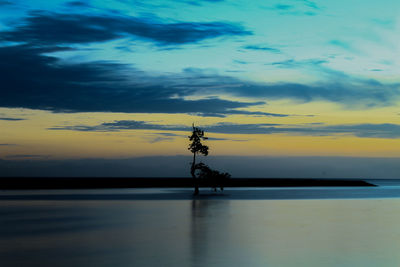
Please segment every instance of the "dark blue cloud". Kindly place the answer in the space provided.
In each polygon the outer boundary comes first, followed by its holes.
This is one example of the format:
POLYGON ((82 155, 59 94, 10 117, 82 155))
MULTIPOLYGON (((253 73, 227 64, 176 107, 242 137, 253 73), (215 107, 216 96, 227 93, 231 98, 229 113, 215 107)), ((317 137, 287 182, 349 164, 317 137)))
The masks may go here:
POLYGON ((373 80, 354 80, 348 77, 342 77, 342 80, 329 80, 325 82, 321 82, 312 84, 288 83, 283 82, 279 83, 265 84, 243 81, 235 79, 230 80, 225 77, 220 79, 219 85, 221 90, 237 96, 254 97, 262 97, 270 99, 290 99, 305 102, 309 102, 319 100, 324 100, 339 103, 344 107, 350 109, 360 109, 369 108, 375 106, 385 106, 394 105, 398 99, 399 95, 399 84, 383 84, 373 80))
POLYGON ((292 5, 280 4, 278 4, 274 6, 275 9, 282 10, 288 10, 294 8, 292 5))
POLYGON ((176 1, 184 3, 195 6, 201 6, 205 3, 220 3, 226 1, 224 0, 176 0, 176 1))
POLYGON ((341 125, 327 126, 319 128, 316 128, 316 132, 321 131, 321 134, 323 134, 325 130, 326 132, 343 134, 350 134, 358 137, 367 138, 400 138, 400 125, 396 124, 384 123, 386 124, 365 124, 345 125, 341 125))
POLYGON ((97 15, 67 14, 36 12, 32 12, 26 19, 12 30, 2 32, 0 40, 16 42, 25 42, 35 45, 47 45, 83 44, 87 43, 108 41, 123 38, 138 38, 145 39, 155 42, 159 45, 177 45, 189 43, 196 43, 202 40, 225 36, 241 36, 253 34, 249 31, 244 29, 241 25, 233 23, 217 22, 178 22, 170 23, 152 18, 145 18, 131 17, 119 15, 97 15))
POLYGON ((233 134, 237 133, 250 134, 269 134, 278 133, 296 135, 326 136, 341 135, 349 135, 364 138, 400 138, 400 125, 396 124, 365 124, 343 125, 333 125, 307 124, 298 126, 296 125, 280 125, 258 124, 226 124, 222 123, 205 127, 205 129, 210 132, 223 133, 229 133, 233 134))
MULTIPOLYGON (((14 108, 18 107, 47 110, 55 112, 116 112, 139 113, 189 113, 204 116, 218 116, 222 117, 231 114, 271 116, 286 116, 288 115, 259 112, 253 112, 237 109, 266 104, 262 101, 250 102, 231 101, 213 97, 197 100, 185 100, 184 97, 200 91, 195 85, 196 81, 188 81, 188 84, 177 85, 174 77, 168 78, 158 77, 150 77, 142 72, 121 64, 102 62, 95 62, 75 64, 68 64, 60 62, 56 57, 41 55, 49 49, 38 49, 27 46, 10 46, 8 47, 0 47, 0 74, 0 82, 2 86, 2 96, 0 100, 0 106, 14 108)), ((50 48, 51 51, 64 48, 50 48)))
POLYGON ((276 53, 280 53, 282 52, 278 49, 270 47, 257 45, 247 45, 242 47, 242 48, 249 50, 263 51, 276 53))
MULTIPOLYGON (((285 134, 294 135, 317 136, 324 136, 347 135, 363 138, 382 138, 389 139, 400 138, 400 125, 396 124, 359 124, 337 125, 326 125, 319 123, 313 123, 298 125, 276 124, 265 123, 259 124, 218 123, 211 125, 206 125, 201 128, 210 133, 233 134, 285 134)), ((176 131, 190 131, 190 126, 178 125, 168 125, 156 124, 143 121, 124 120, 105 123, 95 126, 87 126, 83 125, 71 126, 64 126, 49 128, 49 130, 61 130, 84 131, 101 131, 108 132, 126 130, 153 130, 176 131)))
MULTIPOLYGON (((177 131, 190 131, 190 126, 180 125, 166 125, 150 123, 150 122, 130 120, 122 120, 109 123, 103 123, 99 125, 95 126, 86 126, 82 125, 72 126, 64 126, 49 128, 49 130, 62 130, 85 131, 106 131, 137 130, 154 130, 177 131)), ((213 133, 247 134, 261 134, 265 133, 269 129, 265 127, 272 127, 280 124, 241 124, 221 123, 217 123, 219 124, 209 125, 203 127, 205 131, 213 133)))
POLYGON ((322 9, 316 4, 316 2, 308 0, 301 0, 304 4, 306 6, 312 9, 318 10, 322 9))
MULTIPOLYGON (((284 114, 277 114, 257 111, 251 112, 242 109, 265 104, 265 101, 244 102, 227 100, 214 97, 188 101, 187 96, 196 95, 231 95, 238 97, 269 99, 291 99, 304 102, 318 100, 337 102, 347 108, 368 108, 372 106, 393 105, 399 98, 399 84, 383 84, 371 79, 367 80, 355 79, 344 74, 327 69, 321 69, 332 79, 325 82, 315 83, 311 85, 295 83, 257 83, 220 75, 193 68, 185 69, 182 73, 159 76, 150 75, 126 65, 108 62, 66 63, 44 53, 66 50, 71 48, 59 46, 35 48, 27 45, 0 47, 0 82, 2 86, 1 107, 41 109, 56 112, 117 112, 140 113, 188 113, 203 116, 216 116, 223 117, 230 114, 237 114, 261 116, 288 116, 284 114)), ((308 63, 320 67, 322 60, 312 60, 308 63)))
POLYGON ((0 120, 9 121, 17 121, 26 120, 22 118, 17 118, 5 117, 0 117, 0 120))
POLYGON ((245 142, 250 140, 242 139, 236 139, 226 138, 222 138, 208 137, 208 139, 206 140, 211 141, 226 141, 241 142, 245 142))
POLYGON ((342 72, 336 71, 322 65, 328 61, 322 59, 311 59, 299 61, 292 60, 270 63, 267 65, 281 66, 287 68, 302 68, 307 67, 319 72, 321 76, 325 78, 324 81, 316 82, 308 84, 281 82, 273 83, 260 83, 240 80, 230 77, 197 73, 191 72, 192 76, 197 75, 202 78, 203 88, 213 85, 214 90, 218 86, 220 92, 224 92, 241 97, 263 97, 269 99, 280 99, 285 98, 305 102, 320 100, 335 102, 348 109, 362 109, 377 106, 388 106, 396 104, 399 98, 400 83, 385 84, 373 79, 363 79, 350 76, 342 72))
MULTIPOLYGON (((218 22, 212 23, 168 23, 147 19, 114 15, 96 16, 34 12, 23 22, 14 28, 0 35, 3 40, 25 42, 25 45, 0 47, 0 80, 4 93, 0 99, 0 106, 9 107, 22 107, 49 110, 56 112, 107 111, 114 112, 188 113, 203 116, 212 116, 223 117, 230 114, 237 114, 261 116, 287 116, 283 114, 244 111, 243 108, 263 104, 264 101, 250 102, 230 101, 217 98, 207 98, 199 100, 185 100, 185 97, 195 94, 215 95, 228 94, 241 97, 276 99, 285 98, 302 101, 326 100, 336 102, 350 108, 362 108, 374 106, 391 105, 397 101, 399 84, 382 84, 376 81, 355 79, 326 68, 322 70, 333 77, 329 81, 314 84, 282 83, 267 84, 239 80, 231 77, 205 73, 200 70, 186 69, 183 73, 162 77, 153 77, 125 65, 106 62, 93 62, 77 64, 66 64, 56 58, 42 54, 73 49, 67 45, 105 41, 133 36, 147 38, 161 45, 195 42, 209 38, 227 35, 243 35, 251 33, 237 25, 218 22)), ((288 68, 298 68, 306 66, 320 67, 328 62, 324 59, 311 59, 298 61, 292 60, 268 63, 270 65, 288 68)), ((248 45, 247 49, 271 51, 268 47, 248 45)))
POLYGON ((279 124, 273 124, 269 123, 259 124, 245 124, 225 123, 217 123, 217 124, 205 126, 204 129, 209 132, 217 133, 236 134, 265 134, 269 132, 270 130, 275 128, 275 127, 281 125, 279 124))
POLYGON ((270 63, 266 63, 265 65, 270 65, 285 68, 296 68, 312 65, 320 65, 326 63, 330 62, 329 61, 325 59, 309 59, 303 60, 287 59, 289 60, 278 61, 270 63))
MULTIPOLYGON (((223 118, 227 116, 228 115, 241 115, 260 116, 283 117, 293 116, 295 115, 282 114, 276 113, 272 113, 256 111, 252 112, 252 111, 239 110, 231 109, 226 109, 225 111, 217 112, 191 112, 188 114, 206 117, 218 117, 223 118)), ((254 106, 255 105, 264 103, 265 102, 254 102, 254 106)), ((250 106, 253 105, 253 103, 247 103, 249 107, 250 106)))
POLYGON ((0 0, 0 6, 7 6, 14 5, 14 3, 10 1, 6 0, 0 0))
POLYGON ((250 62, 239 60, 233 60, 233 63, 244 65, 248 64, 250 62))
MULTIPOLYGON (((109 123, 102 123, 101 125, 93 126, 78 125, 76 126, 65 126, 49 128, 49 130, 62 130, 85 131, 100 131, 100 132, 104 131, 108 132, 109 131, 134 130, 157 130, 180 131, 186 131, 190 130, 190 127, 173 125, 171 126, 156 124, 151 123, 143 121, 127 120, 120 120, 122 121, 117 121, 109 123)), ((167 136, 170 137, 172 136, 167 136)))
POLYGON ((68 2, 67 1, 66 6, 74 8, 86 8, 91 7, 91 6, 88 1, 70 1, 72 2, 68 2))

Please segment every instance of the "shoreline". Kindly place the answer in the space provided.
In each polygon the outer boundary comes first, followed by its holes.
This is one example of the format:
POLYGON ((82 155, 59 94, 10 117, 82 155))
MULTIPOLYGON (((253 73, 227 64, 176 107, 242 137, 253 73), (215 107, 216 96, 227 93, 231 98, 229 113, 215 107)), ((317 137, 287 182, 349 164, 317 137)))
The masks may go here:
MULTIPOLYGON (((88 189, 121 188, 193 188, 193 178, 128 178, 96 177, 53 177, 40 178, 34 177, 2 177, 0 180, 0 190, 21 190, 44 189, 88 189)), ((223 188, 238 187, 330 187, 375 187, 376 185, 361 179, 338 179, 306 178, 231 178, 223 183, 223 188)), ((210 184, 203 181, 199 181, 200 187, 203 188, 210 187, 210 184)))

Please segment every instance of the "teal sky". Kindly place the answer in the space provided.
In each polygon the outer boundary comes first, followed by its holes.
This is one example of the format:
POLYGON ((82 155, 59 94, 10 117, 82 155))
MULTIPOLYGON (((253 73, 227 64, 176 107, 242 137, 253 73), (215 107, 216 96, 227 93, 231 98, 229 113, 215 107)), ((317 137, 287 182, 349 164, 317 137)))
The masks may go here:
POLYGON ((383 82, 397 82, 398 64, 395 57, 399 54, 399 34, 400 28, 398 18, 400 3, 396 1, 306 1, 301 0, 285 1, 126 1, 15 1, 8 5, 3 1, 1 19, 2 27, 7 30, 20 23, 33 11, 57 13, 108 16, 136 17, 154 24, 178 23, 183 22, 210 23, 221 22, 239 26, 245 33, 236 35, 222 34, 216 37, 205 37, 194 42, 176 43, 160 43, 150 39, 128 36, 100 42, 96 41, 73 45, 77 50, 52 54, 68 61, 77 62, 99 60, 109 60, 130 64, 136 68, 148 72, 160 74, 184 72, 188 68, 198 68, 223 75, 227 75, 253 81, 268 82, 312 82, 336 78, 334 73, 339 72, 361 78, 373 78, 383 82))
POLYGON ((397 59, 400 52, 400 1, 319 1, 299 0, 277 1, 235 1, 213 0, 140 1, 132 0, 98 1, 18 1, 0 0, 0 82, 2 86, 0 102, 0 158, 4 160, 47 159, 115 158, 186 155, 186 136, 193 122, 210 134, 214 155, 245 156, 314 156, 400 158, 400 116, 400 64, 397 59))

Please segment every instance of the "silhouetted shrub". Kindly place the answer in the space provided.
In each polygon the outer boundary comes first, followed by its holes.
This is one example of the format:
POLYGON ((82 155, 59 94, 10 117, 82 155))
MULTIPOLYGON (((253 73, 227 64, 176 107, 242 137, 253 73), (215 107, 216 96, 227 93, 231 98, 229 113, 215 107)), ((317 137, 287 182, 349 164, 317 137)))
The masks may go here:
POLYGON ((216 170, 211 169, 210 167, 203 163, 198 163, 195 167, 198 171, 197 175, 198 179, 199 179, 203 180, 205 184, 209 185, 210 187, 214 188, 214 191, 217 191, 217 188, 220 188, 221 191, 223 191, 224 183, 225 185, 226 180, 230 178, 232 176, 228 173, 222 173, 216 170))

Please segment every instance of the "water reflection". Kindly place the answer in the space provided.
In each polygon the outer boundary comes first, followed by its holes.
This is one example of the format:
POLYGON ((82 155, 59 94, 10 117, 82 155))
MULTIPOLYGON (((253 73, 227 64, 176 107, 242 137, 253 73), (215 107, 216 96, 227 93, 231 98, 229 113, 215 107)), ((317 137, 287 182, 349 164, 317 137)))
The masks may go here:
MULTIPOLYGON (((0 201, 0 266, 88 266, 135 266, 147 267, 160 266, 281 266, 285 267, 306 266, 310 267, 319 266, 400 266, 400 227, 400 198, 372 199, 321 199, 293 200, 261 199, 248 200, 230 199, 226 192, 222 196, 217 194, 203 195, 195 199, 151 199, 112 201, 108 200, 94 201, 83 200, 57 201, 33 201, 16 200, 0 201)), ((278 194, 279 190, 267 190, 264 194, 278 194)), ((97 195, 108 195, 100 190, 97 195)), ((165 195, 176 193, 167 190, 165 195)), ((356 196, 359 191, 355 190, 352 194, 356 196)), ((229 194, 237 194, 232 190, 229 194)))
POLYGON ((228 234, 227 228, 229 224, 230 212, 230 201, 225 200, 195 199, 191 202, 190 246, 191 260, 191 266, 204 266, 204 262, 211 263, 217 263, 219 260, 219 255, 222 256, 220 250, 224 248, 224 243, 228 234))

